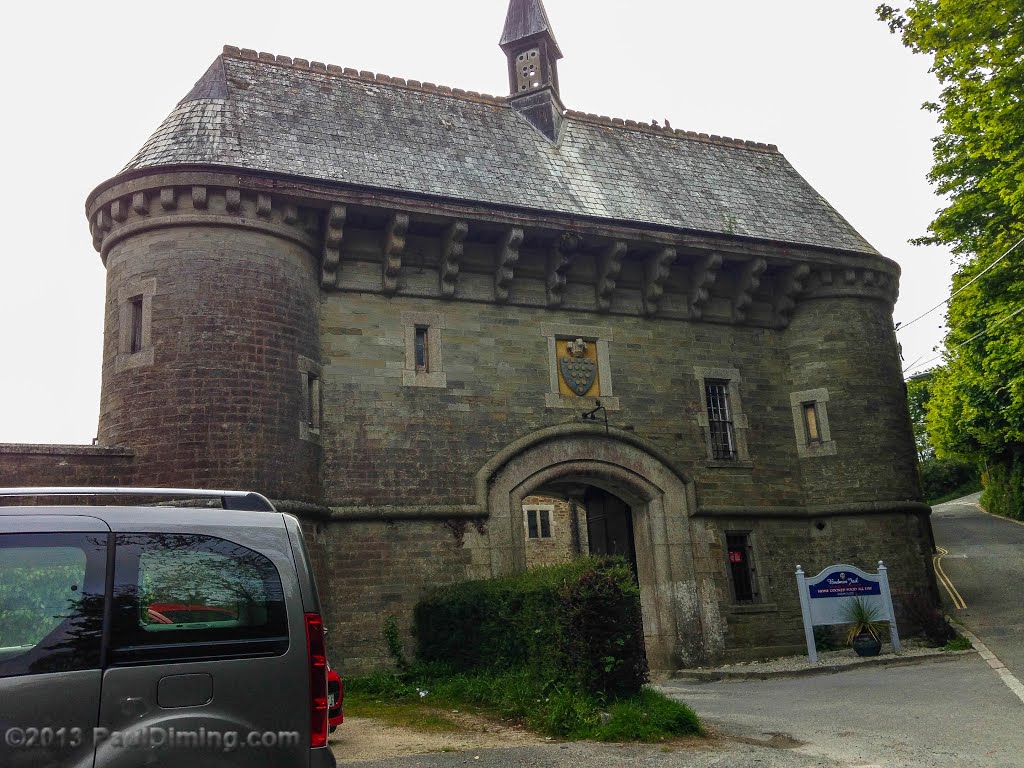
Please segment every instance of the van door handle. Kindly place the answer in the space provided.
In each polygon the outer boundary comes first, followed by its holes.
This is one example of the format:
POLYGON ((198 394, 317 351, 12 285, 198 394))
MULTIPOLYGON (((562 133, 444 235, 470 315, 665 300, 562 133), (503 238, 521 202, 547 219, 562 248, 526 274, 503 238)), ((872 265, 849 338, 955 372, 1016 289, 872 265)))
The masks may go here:
POLYGON ((122 699, 120 707, 123 715, 127 717, 133 717, 142 718, 148 711, 148 707, 143 698, 135 697, 129 697, 122 699))

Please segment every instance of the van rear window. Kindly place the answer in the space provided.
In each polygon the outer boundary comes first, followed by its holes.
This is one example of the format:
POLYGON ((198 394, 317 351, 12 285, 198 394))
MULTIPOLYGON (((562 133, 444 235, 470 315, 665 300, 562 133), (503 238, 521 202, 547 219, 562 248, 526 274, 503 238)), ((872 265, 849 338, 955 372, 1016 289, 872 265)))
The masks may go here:
POLYGON ((115 573, 117 596, 113 654, 116 662, 151 661, 158 658, 179 659, 216 656, 261 655, 283 652, 287 647, 287 622, 281 579, 273 563, 264 555, 232 542, 213 537, 182 534, 118 534, 117 539, 117 562, 115 573))

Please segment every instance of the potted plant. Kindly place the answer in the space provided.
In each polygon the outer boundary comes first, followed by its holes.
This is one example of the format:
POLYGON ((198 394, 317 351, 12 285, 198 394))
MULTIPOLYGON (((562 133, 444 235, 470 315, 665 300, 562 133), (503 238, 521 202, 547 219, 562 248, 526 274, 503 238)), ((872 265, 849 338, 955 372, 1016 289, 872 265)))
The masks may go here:
POLYGON ((888 626, 888 622, 880 618, 879 610, 859 597, 850 599, 843 607, 842 616, 847 626, 847 644, 853 647, 858 656, 877 656, 880 652, 882 643, 881 638, 888 626))

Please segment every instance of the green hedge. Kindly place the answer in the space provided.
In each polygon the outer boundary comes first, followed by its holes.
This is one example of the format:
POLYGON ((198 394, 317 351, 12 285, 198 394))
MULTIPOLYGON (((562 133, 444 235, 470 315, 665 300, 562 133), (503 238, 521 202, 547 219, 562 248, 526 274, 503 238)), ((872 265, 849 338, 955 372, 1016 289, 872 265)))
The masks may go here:
POLYGON ((442 664, 459 671, 481 670, 496 673, 526 669, 544 683, 561 684, 614 698, 636 694, 647 680, 639 592, 629 566, 620 559, 582 558, 563 565, 534 569, 515 577, 460 583, 433 592, 416 606, 413 618, 419 661, 442 664))
POLYGON ((1001 462, 989 464, 983 478, 985 487, 981 500, 982 504, 989 512, 1017 519, 1024 519, 1024 456, 1014 455, 1001 462))

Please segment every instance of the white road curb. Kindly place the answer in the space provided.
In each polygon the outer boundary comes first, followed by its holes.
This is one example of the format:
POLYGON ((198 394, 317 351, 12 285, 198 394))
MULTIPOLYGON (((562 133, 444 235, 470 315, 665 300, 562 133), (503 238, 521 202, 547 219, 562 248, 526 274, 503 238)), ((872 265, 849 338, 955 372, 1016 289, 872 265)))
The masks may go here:
POLYGON ((977 636, 961 626, 959 632, 970 641, 979 654, 1000 677, 1006 686, 1024 703, 1024 686, 987 647, 977 636))

